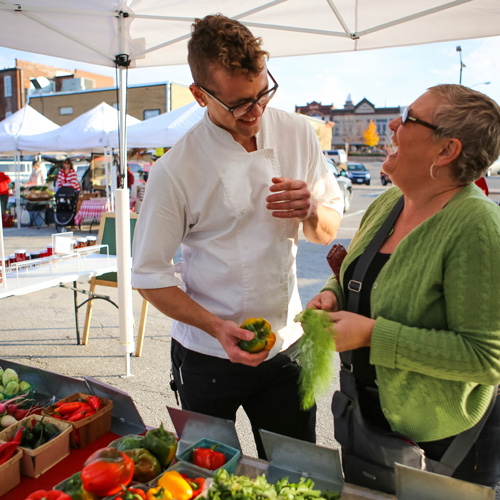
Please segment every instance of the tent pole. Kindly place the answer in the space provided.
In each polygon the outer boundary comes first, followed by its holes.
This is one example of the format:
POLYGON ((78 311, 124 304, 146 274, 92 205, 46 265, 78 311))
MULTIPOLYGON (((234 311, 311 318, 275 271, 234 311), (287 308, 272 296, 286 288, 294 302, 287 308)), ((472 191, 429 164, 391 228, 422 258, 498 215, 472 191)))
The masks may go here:
POLYGON ((118 267, 117 271, 118 283, 119 322, 120 332, 120 343, 125 354, 126 376, 131 376, 130 365, 130 355, 135 349, 134 341, 131 272, 132 263, 131 258, 130 225, 130 197, 128 188, 126 184, 127 160, 126 107, 127 89, 125 79, 126 67, 119 66, 119 106, 120 136, 120 172, 122 179, 122 187, 116 190, 115 197, 116 221, 116 243, 118 267))
POLYGON ((21 217, 20 194, 20 153, 16 148, 15 155, 15 176, 16 198, 16 203, 17 223, 17 227, 21 229, 21 217))

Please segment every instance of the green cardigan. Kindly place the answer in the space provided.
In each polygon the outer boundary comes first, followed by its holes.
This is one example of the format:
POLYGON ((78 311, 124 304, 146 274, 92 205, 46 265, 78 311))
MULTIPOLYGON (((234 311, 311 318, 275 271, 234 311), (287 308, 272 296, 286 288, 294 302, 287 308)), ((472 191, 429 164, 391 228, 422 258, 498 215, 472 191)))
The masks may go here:
MULTIPOLYGON (((471 427, 479 421, 490 402, 494 385, 500 383, 500 209, 472 183, 457 193, 443 209, 422 223, 403 239, 377 277, 371 291, 371 317, 376 320, 371 340, 370 363, 375 365, 382 409, 393 430, 406 435, 416 442, 432 441, 455 435, 471 427)), ((345 296, 341 285, 346 268, 366 247, 401 195, 400 190, 395 187, 388 190, 372 203, 363 218, 341 268, 339 284, 333 275, 322 290, 332 290, 337 297, 340 309, 345 309, 345 296)))

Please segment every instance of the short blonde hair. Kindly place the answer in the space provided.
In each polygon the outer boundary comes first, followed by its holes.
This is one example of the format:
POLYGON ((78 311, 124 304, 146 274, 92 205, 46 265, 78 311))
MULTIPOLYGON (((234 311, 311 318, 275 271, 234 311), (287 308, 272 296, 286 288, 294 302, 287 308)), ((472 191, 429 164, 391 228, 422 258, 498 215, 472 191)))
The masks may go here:
POLYGON ((444 84, 428 88, 429 92, 441 98, 442 103, 434 109, 432 123, 439 127, 434 133, 436 137, 458 138, 463 146, 460 154, 452 164, 453 173, 457 181, 470 184, 485 175, 487 169, 500 155, 500 107, 495 101, 486 95, 461 85, 453 84, 444 84))

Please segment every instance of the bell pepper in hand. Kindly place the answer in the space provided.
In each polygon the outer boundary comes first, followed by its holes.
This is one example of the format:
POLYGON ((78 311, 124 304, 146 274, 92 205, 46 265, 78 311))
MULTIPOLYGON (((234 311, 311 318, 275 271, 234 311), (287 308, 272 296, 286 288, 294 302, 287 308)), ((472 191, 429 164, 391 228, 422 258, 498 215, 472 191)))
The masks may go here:
POLYGON ((238 344, 240 348, 250 353, 257 353, 263 350, 271 350, 276 341, 276 335, 272 332, 270 323, 262 318, 249 318, 240 325, 240 328, 248 330, 254 333, 254 338, 250 340, 240 340, 238 344))
POLYGON ((162 487, 159 486, 155 488, 151 488, 147 491, 146 498, 148 500, 172 500, 173 498, 171 493, 162 486, 162 487))
POLYGON ((114 448, 103 448, 93 453, 86 461, 81 472, 81 477, 84 489, 97 495, 105 497, 113 495, 121 491, 122 485, 127 486, 132 479, 134 472, 134 461, 124 453, 119 451, 114 448))
POLYGON ((50 491, 43 490, 39 490, 30 494, 25 500, 71 500, 71 497, 67 494, 61 491, 57 490, 48 490, 50 491))
POLYGON ((193 494, 193 490, 187 481, 183 478, 179 472, 171 470, 173 471, 166 471, 158 480, 158 486, 163 487, 170 492, 175 500, 190 500, 193 494))
POLYGON ((211 470, 215 470, 223 466, 226 462, 226 458, 224 454, 220 452, 216 451, 216 448, 220 445, 215 444, 210 448, 204 448, 200 447, 193 450, 193 464, 203 468, 211 470))
POLYGON ((124 453, 134 461, 134 471, 133 480, 143 483, 147 483, 159 475, 162 471, 159 461, 147 450, 143 448, 137 448, 135 449, 125 450, 124 453))
POLYGON ((146 449, 154 455, 158 460, 163 470, 168 467, 175 457, 178 444, 175 436, 172 432, 164 430, 163 423, 161 423, 160 427, 156 429, 152 429, 147 432, 142 441, 142 448, 146 449))

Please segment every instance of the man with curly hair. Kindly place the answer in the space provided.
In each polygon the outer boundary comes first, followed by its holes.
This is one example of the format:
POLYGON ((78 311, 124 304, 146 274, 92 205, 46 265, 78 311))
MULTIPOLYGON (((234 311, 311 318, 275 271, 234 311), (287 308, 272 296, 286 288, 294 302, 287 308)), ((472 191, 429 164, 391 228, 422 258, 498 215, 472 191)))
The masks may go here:
POLYGON ((258 432, 260 428, 311 442, 315 441, 316 408, 306 411, 301 410, 298 386, 297 342, 303 331, 292 319, 302 308, 298 291, 295 261, 300 223, 307 240, 327 245, 335 238, 343 210, 343 200, 338 184, 328 168, 314 130, 304 119, 266 106, 279 88, 266 65, 269 54, 261 48, 262 42, 239 22, 220 15, 211 15, 195 21, 188 47, 188 59, 194 82, 189 88, 199 105, 207 108, 204 118, 152 167, 135 232, 133 286, 160 311, 175 320, 172 329, 172 373, 184 409, 233 420, 240 405, 249 417, 260 457, 265 455, 258 432), (254 334, 237 326, 250 317, 266 318, 278 338, 271 351, 249 353, 239 347, 239 340, 251 340, 254 334), (181 244, 183 260, 174 266, 171 261, 181 244))

